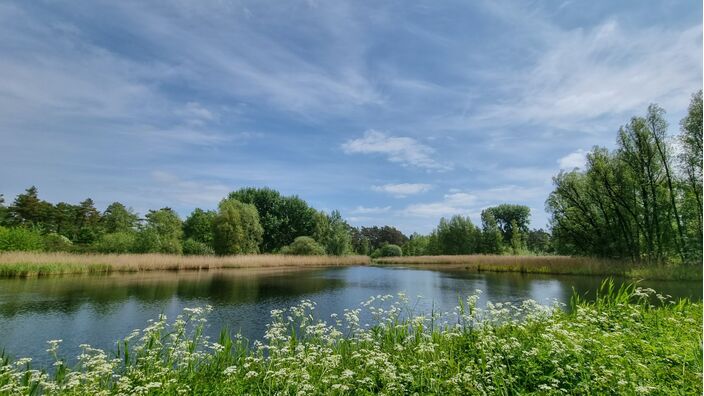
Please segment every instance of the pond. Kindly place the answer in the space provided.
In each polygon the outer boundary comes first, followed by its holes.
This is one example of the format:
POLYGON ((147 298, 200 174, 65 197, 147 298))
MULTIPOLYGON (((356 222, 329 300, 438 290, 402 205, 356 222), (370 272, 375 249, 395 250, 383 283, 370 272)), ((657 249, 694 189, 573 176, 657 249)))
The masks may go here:
MULTIPOLYGON (((115 351, 115 342, 162 313, 172 319, 186 307, 212 305, 214 310, 208 316, 208 335, 216 338, 221 327, 228 327, 233 333, 238 331, 251 340, 260 338, 263 334, 272 309, 288 308, 303 299, 309 299, 317 303, 316 310, 322 319, 356 306, 371 296, 404 292, 418 311, 451 311, 463 299, 478 289, 482 291, 480 302, 518 302, 530 298, 546 305, 556 301, 568 303, 574 289, 581 294, 593 295, 602 278, 585 276, 563 276, 513 273, 476 273, 460 270, 433 270, 413 268, 356 266, 297 270, 227 270, 192 272, 150 272, 87 276, 48 277, 32 279, 0 279, 0 348, 13 357, 32 357, 36 365, 45 366, 51 361, 45 350, 47 340, 62 339, 62 355, 68 358, 78 355, 78 345, 85 343, 110 351, 115 351)), ((701 282, 652 281, 640 283, 645 287, 651 287, 664 294, 702 300, 701 282)))

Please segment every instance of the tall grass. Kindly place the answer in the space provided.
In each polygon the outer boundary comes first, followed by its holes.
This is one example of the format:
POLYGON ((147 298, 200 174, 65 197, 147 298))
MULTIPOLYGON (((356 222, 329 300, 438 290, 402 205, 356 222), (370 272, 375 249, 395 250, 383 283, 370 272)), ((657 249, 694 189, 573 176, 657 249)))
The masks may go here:
POLYGON ((368 256, 315 256, 259 255, 215 256, 188 256, 161 254, 81 254, 25 252, 0 252, 0 277, 22 277, 61 274, 128 272, 160 270, 201 270, 227 268, 309 267, 326 266, 360 265, 369 264, 368 256))
POLYGON ((373 261, 380 264, 410 265, 434 268, 459 268, 473 271, 539 273, 546 274, 603 275, 610 275, 644 279, 702 280, 702 266, 672 265, 640 265, 625 261, 587 257, 553 256, 510 256, 488 255, 446 255, 444 256, 413 256, 378 258, 373 261))
POLYGON ((317 318, 314 302, 305 300, 287 310, 274 310, 263 341, 251 342, 223 331, 216 343, 203 336, 208 308, 187 309, 171 323, 163 316, 119 342, 115 356, 84 344, 77 367, 68 367, 58 353, 60 340, 49 341, 48 352, 56 359, 53 375, 31 368, 27 359, 0 362, 0 393, 12 394, 121 395, 172 395, 187 394, 230 395, 253 394, 304 395, 444 394, 449 395, 568 394, 663 394, 700 395, 702 391, 702 304, 685 300, 673 301, 650 290, 630 286, 614 291, 613 284, 605 283, 595 302, 573 299, 573 310, 569 313, 528 301, 518 304, 487 304, 486 310, 478 307, 478 294, 460 301, 454 313, 416 313, 403 295, 373 297, 359 307, 328 318, 317 318), (359 321, 366 314, 373 318, 369 327, 359 321))

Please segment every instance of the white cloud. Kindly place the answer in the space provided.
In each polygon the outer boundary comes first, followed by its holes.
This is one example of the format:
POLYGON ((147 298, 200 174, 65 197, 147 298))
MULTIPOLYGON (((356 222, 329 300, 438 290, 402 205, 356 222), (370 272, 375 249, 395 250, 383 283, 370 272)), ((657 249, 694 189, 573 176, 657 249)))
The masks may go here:
POLYGON ((457 192, 444 195, 443 200, 438 202, 414 204, 408 206, 402 211, 405 215, 424 217, 435 217, 448 216, 458 214, 468 215, 468 212, 476 206, 477 202, 477 197, 473 194, 461 192, 457 192))
POLYGON ((154 183, 152 188, 154 194, 159 194, 161 202, 176 202, 188 205, 213 205, 223 199, 231 189, 223 184, 189 180, 184 180, 177 176, 171 173, 159 170, 155 170, 150 174, 154 183))
POLYGON ((499 125, 531 123, 548 127, 571 129, 594 129, 599 118, 610 117, 607 126, 617 122, 626 122, 623 118, 643 111, 650 102, 657 102, 667 109, 685 108, 691 92, 701 85, 702 53, 702 25, 685 29, 676 29, 653 26, 646 28, 630 28, 612 19, 590 28, 562 29, 545 21, 525 28, 542 47, 535 62, 525 70, 496 76, 496 85, 516 98, 486 106, 479 110, 474 120, 499 125))
POLYGON ((372 129, 365 132, 362 138, 349 140, 342 144, 343 151, 348 154, 380 154, 385 156, 391 162, 398 163, 404 166, 411 166, 433 170, 450 170, 449 166, 438 162, 431 157, 436 152, 432 147, 425 145, 410 137, 402 137, 390 136, 384 133, 372 129))
POLYGON ((583 169, 586 163, 586 158, 587 152, 581 149, 577 150, 559 159, 558 161, 560 169, 565 170, 571 170, 575 168, 579 168, 583 169))
POLYGON ((380 207, 369 207, 357 206, 356 208, 350 211, 350 213, 358 215, 361 214, 373 214, 384 213, 388 212, 391 208, 390 206, 380 207))
POLYGON ((429 184, 417 183, 402 183, 398 184, 388 184, 377 186, 372 186, 372 190, 374 191, 387 193, 393 195, 394 197, 401 198, 411 195, 413 195, 428 191, 433 187, 429 184))

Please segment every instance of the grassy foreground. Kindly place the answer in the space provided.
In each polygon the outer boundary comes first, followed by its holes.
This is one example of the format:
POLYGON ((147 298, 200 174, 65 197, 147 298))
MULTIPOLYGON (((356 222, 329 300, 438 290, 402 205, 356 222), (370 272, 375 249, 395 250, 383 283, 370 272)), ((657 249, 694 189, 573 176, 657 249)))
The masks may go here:
POLYGON ((702 266, 674 265, 637 265, 623 261, 585 257, 555 256, 510 256, 488 255, 448 255, 446 256, 413 256, 378 258, 373 261, 380 264, 411 265, 431 268, 435 267, 463 269, 474 271, 538 273, 547 274, 600 275, 609 275, 643 279, 678 280, 702 280, 702 266))
POLYGON ((183 394, 231 395, 236 394, 314 395, 431 394, 473 395, 494 394, 657 394, 700 395, 702 391, 702 304, 683 300, 675 302, 648 289, 636 289, 631 285, 615 291, 612 283, 605 283, 598 298, 593 303, 575 299, 570 313, 528 301, 518 305, 490 303, 485 310, 477 308, 478 294, 467 298, 450 314, 415 315, 404 296, 378 296, 325 321, 315 318, 315 304, 306 300, 287 310, 274 310, 263 341, 250 344, 240 337, 230 338, 225 331, 216 343, 201 335, 209 308, 188 309, 171 323, 164 316, 119 342, 115 356, 85 345, 76 367, 70 368, 58 357, 59 340, 50 341, 48 352, 55 357, 54 375, 31 369, 27 359, 0 363, 0 394, 130 395, 183 394), (362 326, 360 317, 373 317, 372 326, 362 326))
POLYGON ((17 252, 0 253, 0 277, 22 277, 63 274, 126 272, 161 270, 199 270, 229 268, 307 267, 369 264, 368 256, 303 256, 263 254, 257 255, 217 256, 188 256, 161 254, 81 254, 59 253, 17 252))

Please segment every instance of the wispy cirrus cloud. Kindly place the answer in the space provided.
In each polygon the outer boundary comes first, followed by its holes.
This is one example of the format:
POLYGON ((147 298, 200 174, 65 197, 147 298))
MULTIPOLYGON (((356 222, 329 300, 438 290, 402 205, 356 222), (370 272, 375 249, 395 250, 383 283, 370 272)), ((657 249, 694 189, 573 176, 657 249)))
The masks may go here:
POLYGON ((482 105, 473 120, 492 124, 505 125, 530 123, 554 128, 592 130, 603 122, 624 122, 629 116, 642 112, 649 103, 656 102, 668 108, 684 108, 692 92, 701 85, 702 53, 702 24, 685 29, 656 26, 632 28, 615 17, 591 27, 564 29, 544 19, 532 33, 542 49, 531 66, 508 75, 495 76, 497 86, 514 96, 499 103, 482 105))
POLYGON ((372 129, 365 132, 362 137, 355 139, 349 140, 342 144, 343 151, 347 154, 374 154, 384 156, 388 161, 399 164, 403 166, 409 166, 437 171, 445 171, 452 168, 448 165, 437 161, 432 157, 435 153, 435 149, 418 141, 414 138, 403 136, 393 136, 383 132, 377 131, 372 129))

